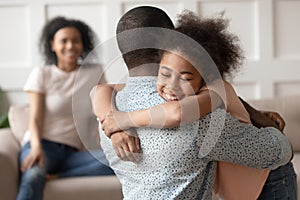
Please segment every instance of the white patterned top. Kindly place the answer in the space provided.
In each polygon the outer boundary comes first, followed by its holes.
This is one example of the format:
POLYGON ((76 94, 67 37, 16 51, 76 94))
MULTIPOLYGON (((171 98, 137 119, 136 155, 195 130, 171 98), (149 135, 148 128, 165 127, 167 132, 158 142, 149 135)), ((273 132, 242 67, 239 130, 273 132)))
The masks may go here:
MULTIPOLYGON (((111 166, 120 180, 122 185, 124 200, 154 200, 185 199, 189 200, 196 199, 201 199, 206 200, 211 198, 215 176, 216 165, 216 161, 223 161, 232 162, 258 168, 268 168, 273 169, 288 162, 291 156, 291 147, 287 139, 277 130, 273 128, 258 129, 251 125, 242 123, 230 116, 225 110, 217 109, 216 111, 193 123, 178 128, 166 129, 144 128, 138 128, 137 132, 140 139, 143 153, 141 162, 137 163, 122 161, 117 157, 112 147, 110 139, 106 137, 102 131, 100 131, 101 143, 103 149, 111 166)), ((124 111, 129 111, 146 108, 163 102, 163 100, 156 91, 156 77, 130 77, 125 88, 116 95, 116 104, 118 109, 124 111)))

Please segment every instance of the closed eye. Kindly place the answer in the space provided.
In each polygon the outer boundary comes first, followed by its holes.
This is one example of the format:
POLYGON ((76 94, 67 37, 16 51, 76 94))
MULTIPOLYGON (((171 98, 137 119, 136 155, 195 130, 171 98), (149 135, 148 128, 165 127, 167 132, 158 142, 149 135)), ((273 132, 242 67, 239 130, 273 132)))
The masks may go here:
POLYGON ((167 77, 171 77, 171 74, 167 73, 161 73, 162 76, 167 77))
POLYGON ((193 79, 187 78, 180 78, 180 80, 185 81, 191 81, 193 79))

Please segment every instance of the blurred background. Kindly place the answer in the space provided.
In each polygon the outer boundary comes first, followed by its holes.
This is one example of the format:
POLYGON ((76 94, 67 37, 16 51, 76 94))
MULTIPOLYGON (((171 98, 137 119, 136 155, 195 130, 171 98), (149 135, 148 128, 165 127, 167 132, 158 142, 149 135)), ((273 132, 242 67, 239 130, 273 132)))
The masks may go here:
MULTIPOLYGON (((46 21, 56 16, 63 16, 83 20, 93 28, 102 43, 115 36, 116 23, 127 10, 140 5, 150 5, 162 8, 175 22, 177 14, 181 13, 184 9, 188 9, 202 16, 214 15, 218 12, 225 11, 225 17, 230 19, 230 30, 240 37, 242 47, 245 52, 246 59, 244 65, 234 79, 233 83, 239 95, 246 99, 272 98, 300 94, 300 18, 300 0, 181 0, 64 0, 0 0, 0 87, 3 92, 2 99, 0 99, 0 114, 6 112, 10 105, 22 105, 27 104, 28 100, 22 89, 29 73, 36 66, 42 67, 43 63, 38 48, 38 42, 41 30, 46 21)), ((121 59, 115 60, 115 65, 107 73, 107 80, 112 81, 118 81, 118 77, 123 76, 126 71, 121 59)))

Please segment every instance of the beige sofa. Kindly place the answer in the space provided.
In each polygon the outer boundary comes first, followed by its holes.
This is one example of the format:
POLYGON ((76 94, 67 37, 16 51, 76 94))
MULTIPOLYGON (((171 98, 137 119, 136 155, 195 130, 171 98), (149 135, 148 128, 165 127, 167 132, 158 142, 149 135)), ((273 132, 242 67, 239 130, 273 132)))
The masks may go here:
MULTIPOLYGON (((20 147, 19 141, 20 141, 25 130, 28 118, 28 113, 24 107, 11 107, 9 113, 9 117, 11 125, 11 129, 0 129, 0 200, 12 200, 16 198, 18 183, 18 179, 17 160, 20 147)), ((91 177, 69 178, 55 180, 47 182, 44 192, 44 200, 62 199, 64 200, 87 199, 91 200, 95 199, 114 200, 122 199, 121 188, 120 184, 116 177, 112 176, 113 177, 91 177)), ((282 98, 249 101, 251 105, 263 110, 273 110, 278 112, 283 116, 286 121, 286 127, 284 132, 289 138, 293 146, 294 152, 295 153, 293 161, 298 177, 298 191, 300 188, 300 133, 297 132, 300 130, 300 95, 282 98)))
MULTIPOLYGON (((11 125, 11 129, 0 129, 0 200, 15 200, 16 198, 18 186, 18 155, 20 148, 20 143, 28 123, 28 108, 24 107, 11 107, 9 111, 9 120, 11 125)), ((122 198, 121 186, 118 180, 115 176, 108 176, 98 177, 88 177, 66 178, 49 181, 46 184, 44 191, 44 200, 86 200, 84 199, 93 200, 121 200, 122 198)))

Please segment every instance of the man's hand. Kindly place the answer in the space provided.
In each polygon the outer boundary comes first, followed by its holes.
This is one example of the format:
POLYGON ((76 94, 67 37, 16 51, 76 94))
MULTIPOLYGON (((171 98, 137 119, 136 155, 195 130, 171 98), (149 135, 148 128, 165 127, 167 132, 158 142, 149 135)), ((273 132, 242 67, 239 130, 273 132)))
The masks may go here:
POLYGON ((284 131, 283 130, 285 126, 285 122, 283 118, 281 117, 279 113, 270 111, 263 111, 261 112, 270 118, 270 119, 276 123, 280 131, 284 131))
POLYGON ((278 113, 269 111, 260 111, 256 110, 256 113, 253 112, 250 114, 251 120, 253 124, 254 125, 259 128, 264 127, 274 127, 281 131, 283 131, 283 130, 285 123, 281 116, 278 113))
POLYGON ((135 130, 133 129, 129 129, 131 130, 116 132, 113 134, 111 136, 112 145, 118 157, 122 160, 135 162, 139 162, 141 159, 141 154, 140 141, 136 134, 135 130))
POLYGON ((251 121, 253 124, 255 126, 259 128, 264 127, 274 127, 280 130, 282 132, 285 126, 285 123, 283 119, 278 113, 270 111, 261 111, 257 110, 250 105, 242 99, 240 97, 240 99, 250 116, 251 121))
MULTIPOLYGON (((254 108, 242 99, 240 98, 241 101, 244 105, 250 116, 252 124, 258 128, 265 127, 274 127, 278 129, 283 133, 283 130, 285 126, 285 122, 283 118, 278 114, 280 113, 269 111, 259 111, 254 108)), ((290 161, 292 160, 294 156, 293 149, 292 150, 292 155, 290 161)))

